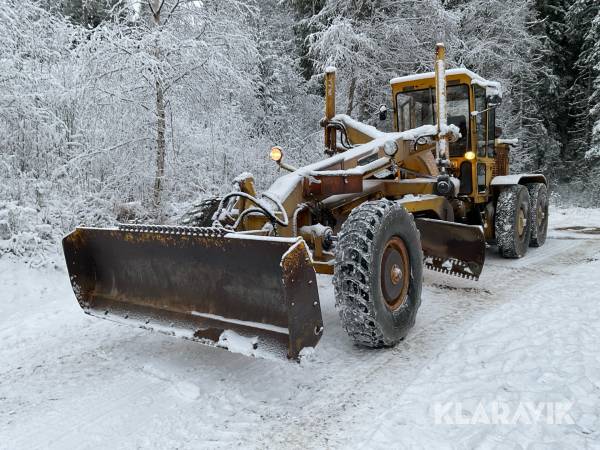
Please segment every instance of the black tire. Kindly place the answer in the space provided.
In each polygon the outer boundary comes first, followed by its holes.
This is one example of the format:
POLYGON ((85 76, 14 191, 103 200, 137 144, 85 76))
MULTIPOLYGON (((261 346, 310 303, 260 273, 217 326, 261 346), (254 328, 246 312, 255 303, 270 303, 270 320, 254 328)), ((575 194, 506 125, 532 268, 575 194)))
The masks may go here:
POLYGON ((541 247, 545 243, 547 234, 549 201, 547 189, 546 185, 543 183, 532 183, 527 185, 530 201, 531 239, 530 237, 529 247, 541 247))
POLYGON ((400 204, 385 199, 365 203, 354 209, 342 226, 338 238, 334 271, 335 302, 343 327, 356 343, 370 347, 392 346, 404 338, 415 322, 417 311, 420 306, 423 274, 423 256, 419 234, 412 215, 400 204), (382 273, 391 275, 382 278, 382 273))
POLYGON ((180 222, 182 225, 198 227, 211 227, 213 223, 213 216, 217 210, 222 198, 214 197, 205 199, 196 204, 188 211, 183 215, 180 222))
POLYGON ((514 185, 506 188, 501 192, 497 200, 495 220, 496 240, 499 252, 504 258, 520 258, 526 254, 530 239, 531 231, 531 227, 529 201, 529 196, 527 187, 520 185, 514 185))

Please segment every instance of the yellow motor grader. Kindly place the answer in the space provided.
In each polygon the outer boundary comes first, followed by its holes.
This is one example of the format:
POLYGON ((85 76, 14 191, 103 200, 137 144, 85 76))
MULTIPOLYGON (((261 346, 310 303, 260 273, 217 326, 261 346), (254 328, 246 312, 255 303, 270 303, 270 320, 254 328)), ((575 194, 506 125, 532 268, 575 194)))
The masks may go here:
MULTIPOLYGON (((443 44, 436 45, 435 72, 391 79, 394 132, 385 132, 335 112, 335 68, 327 69, 325 75, 325 116, 321 122, 325 135, 325 159, 297 169, 285 161, 281 147, 272 147, 270 157, 287 173, 258 195, 251 174, 242 174, 235 181, 236 190, 221 198, 207 200, 180 226, 123 224, 109 229, 79 227, 62 241, 74 293, 86 313, 232 349, 242 340, 258 353, 266 348, 295 359, 308 347, 315 347, 324 331, 315 273, 333 274, 335 301, 344 328, 355 342, 372 347, 392 346, 405 337, 414 322, 421 301, 422 267, 477 280, 484 265, 486 243, 495 244, 503 257, 523 257, 528 247, 544 244, 548 219, 547 181, 542 174, 508 175, 508 141, 499 140, 494 113, 501 99, 499 83, 488 81, 466 69, 445 70, 443 44)), ((388 111, 382 106, 379 117, 385 121, 388 111)))

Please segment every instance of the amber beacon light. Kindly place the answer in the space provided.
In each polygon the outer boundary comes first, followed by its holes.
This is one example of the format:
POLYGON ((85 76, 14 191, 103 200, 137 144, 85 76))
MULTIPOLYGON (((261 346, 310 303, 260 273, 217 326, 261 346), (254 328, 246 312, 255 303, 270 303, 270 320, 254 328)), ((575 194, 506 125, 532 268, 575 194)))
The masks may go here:
POLYGON ((281 147, 277 146, 275 146, 271 148, 270 153, 269 155, 272 160, 276 162, 280 162, 283 156, 283 153, 281 147))

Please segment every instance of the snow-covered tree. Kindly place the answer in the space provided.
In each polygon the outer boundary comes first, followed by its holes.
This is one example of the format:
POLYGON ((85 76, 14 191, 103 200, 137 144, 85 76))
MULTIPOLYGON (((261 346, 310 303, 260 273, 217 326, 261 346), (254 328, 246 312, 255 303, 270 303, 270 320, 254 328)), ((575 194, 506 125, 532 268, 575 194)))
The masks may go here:
MULTIPOLYGON (((7 201, 33 210, 40 222, 62 232, 78 223, 107 224, 119 218, 174 220, 191 200, 227 191, 230 179, 242 171, 253 171, 260 189, 269 184, 279 172, 266 155, 270 145, 282 145, 291 163, 304 164, 322 156, 322 132, 317 124, 323 113, 322 73, 329 64, 338 68, 338 110, 379 126, 375 115, 380 104, 389 102, 389 78, 432 69, 434 43, 445 41, 449 67, 465 66, 504 85, 504 100, 497 115, 505 137, 519 137, 522 145, 513 156, 515 170, 541 170, 562 182, 597 185, 600 178, 600 14, 597 0, 293 0, 285 3, 278 0, 149 0, 0 0, 0 178, 0 213, 7 201)), ((12 219, 12 229, 26 226, 27 219, 12 219)))
POLYGON ((321 147, 320 140, 322 136, 318 125, 323 109, 323 102, 321 98, 308 92, 308 85, 302 76, 294 42, 294 10, 287 5, 275 0, 267 0, 260 3, 259 12, 254 22, 253 36, 258 53, 258 60, 256 77, 253 81, 261 107, 250 116, 254 124, 254 134, 270 146, 276 144, 284 147, 291 160, 298 164, 304 164, 320 156, 321 147))
POLYGON ((583 65, 589 69, 591 73, 591 92, 588 98, 589 122, 591 123, 590 138, 590 145, 585 155, 588 160, 600 160, 600 6, 596 4, 594 9, 590 4, 591 14, 593 14, 595 8, 595 15, 591 21, 589 28, 584 38, 583 50, 580 59, 583 65))
POLYGON ((343 99, 342 108, 346 113, 356 115, 359 119, 369 121, 381 103, 389 102, 388 80, 395 76, 430 69, 433 65, 433 49, 436 42, 445 41, 452 47, 454 25, 453 18, 437 0, 396 2, 391 0, 360 0, 348 2, 341 0, 327 0, 317 14, 306 20, 314 32, 307 37, 310 56, 317 71, 322 73, 326 66, 333 65, 338 69, 339 91, 343 99))
POLYGON ((504 137, 519 137, 520 145, 513 155, 513 170, 520 171, 530 169, 551 171, 557 161, 559 147, 554 138, 550 135, 541 106, 540 98, 544 98, 542 92, 549 94, 555 89, 556 79, 549 68, 547 50, 535 29, 537 22, 536 13, 530 0, 520 0, 512 1, 509 8, 503 0, 471 0, 460 4, 456 10, 460 17, 460 47, 454 52, 458 63, 474 70, 483 76, 501 82, 505 93, 503 103, 497 112, 497 120, 503 129, 504 137))

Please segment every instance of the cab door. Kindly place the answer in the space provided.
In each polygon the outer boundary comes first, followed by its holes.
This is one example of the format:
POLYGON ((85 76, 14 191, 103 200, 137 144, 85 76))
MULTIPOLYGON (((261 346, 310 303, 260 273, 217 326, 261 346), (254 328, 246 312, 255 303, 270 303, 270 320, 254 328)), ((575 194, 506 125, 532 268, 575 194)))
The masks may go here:
POLYGON ((473 85, 473 91, 475 103, 475 109, 477 113, 475 116, 477 164, 475 170, 475 183, 476 189, 474 193, 476 203, 486 202, 490 194, 489 188, 491 180, 495 155, 494 154, 495 112, 494 108, 489 108, 486 98, 486 92, 484 88, 478 85, 473 85))

